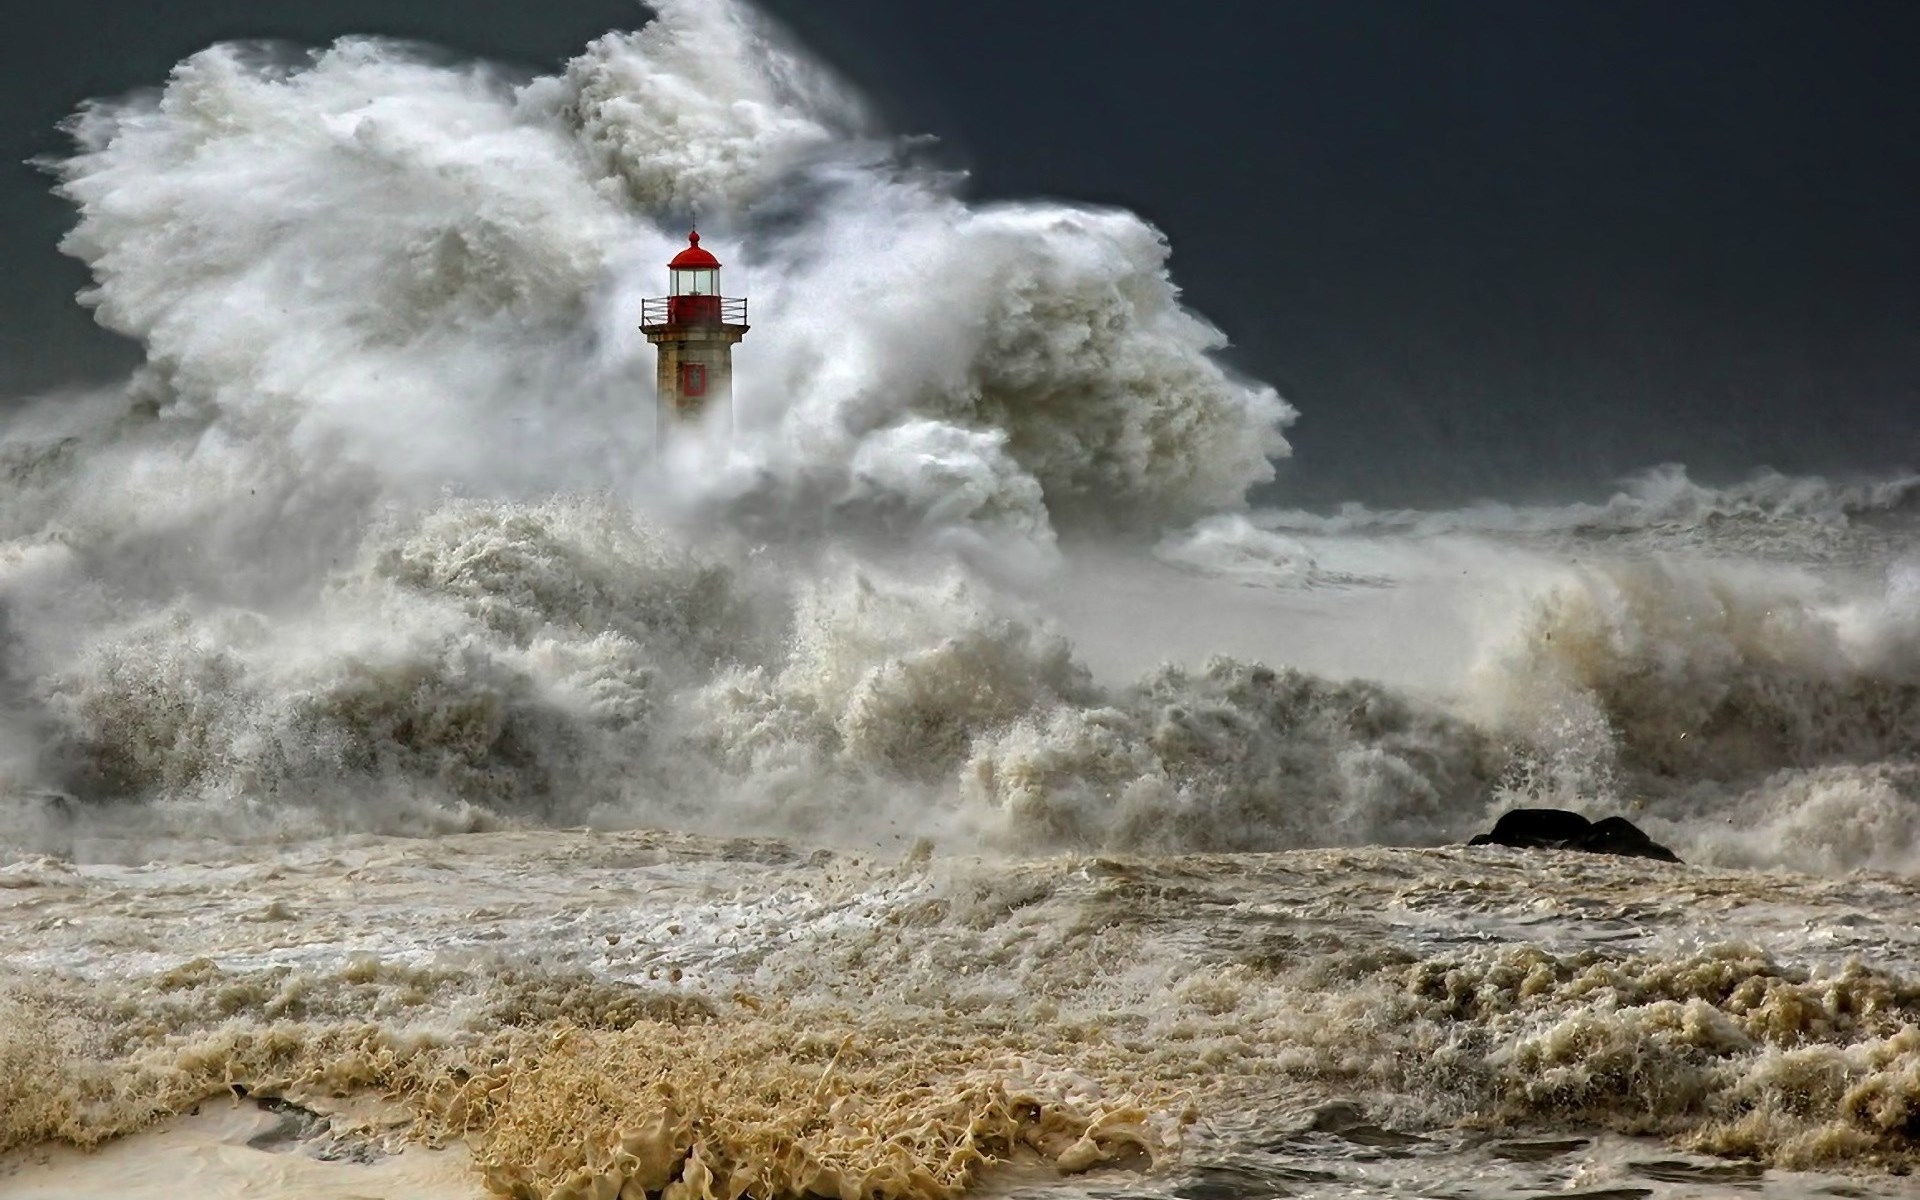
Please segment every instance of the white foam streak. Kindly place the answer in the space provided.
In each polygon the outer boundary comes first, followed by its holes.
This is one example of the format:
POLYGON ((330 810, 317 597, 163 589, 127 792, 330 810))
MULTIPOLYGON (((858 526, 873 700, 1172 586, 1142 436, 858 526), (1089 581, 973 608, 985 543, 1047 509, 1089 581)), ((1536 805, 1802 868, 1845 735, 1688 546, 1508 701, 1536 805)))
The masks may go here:
POLYGON ((1330 516, 1301 512, 1276 512, 1261 515, 1265 527, 1302 533, 1425 536, 1471 534, 1505 537, 1565 534, 1668 535, 1670 546, 1709 550, 1716 540, 1725 553, 1794 547, 1803 551, 1818 543, 1820 531, 1842 534, 1855 519, 1896 514, 1910 507, 1920 476, 1907 475, 1865 480, 1830 480, 1816 476, 1794 477, 1763 469, 1740 483, 1717 487, 1694 482, 1682 464, 1665 464, 1623 479, 1617 491, 1600 503, 1523 506, 1487 501, 1452 510, 1372 510, 1357 504, 1346 505, 1330 516))

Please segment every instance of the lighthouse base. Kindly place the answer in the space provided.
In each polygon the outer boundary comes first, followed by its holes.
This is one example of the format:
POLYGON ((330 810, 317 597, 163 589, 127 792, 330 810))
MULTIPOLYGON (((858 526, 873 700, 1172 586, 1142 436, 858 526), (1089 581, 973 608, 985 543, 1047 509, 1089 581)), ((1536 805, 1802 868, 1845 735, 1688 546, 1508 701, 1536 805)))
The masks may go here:
POLYGON ((640 329, 657 348, 657 429, 663 440, 678 426, 705 425, 712 421, 723 422, 728 432, 732 425, 731 351, 750 328, 744 324, 648 324, 640 329))

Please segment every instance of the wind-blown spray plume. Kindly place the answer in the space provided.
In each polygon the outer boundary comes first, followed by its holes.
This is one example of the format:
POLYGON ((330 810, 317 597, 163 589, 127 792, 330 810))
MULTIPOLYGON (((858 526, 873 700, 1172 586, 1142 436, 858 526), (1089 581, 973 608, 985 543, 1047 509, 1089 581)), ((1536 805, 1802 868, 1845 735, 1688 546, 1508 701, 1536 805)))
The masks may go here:
POLYGON ((148 352, 120 417, 13 432, 9 493, 40 518, 15 525, 0 584, 12 621, 19 730, 48 751, 27 775, 82 795, 256 811, 272 826, 290 805, 332 824, 411 825, 420 813, 667 819, 721 775, 749 807, 811 811, 830 793, 950 795, 975 742, 1058 708, 1104 703, 1063 642, 977 585, 906 586, 831 554, 817 584, 782 568, 802 543, 853 532, 1043 562, 1060 527, 1155 526, 1234 504, 1271 473, 1290 411, 1269 389, 1235 379, 1211 357, 1221 335, 1179 304, 1161 235, 1130 213, 1042 204, 977 207, 894 153, 849 92, 747 8, 715 0, 677 0, 638 33, 602 37, 557 75, 523 82, 387 42, 351 38, 312 55, 221 45, 183 62, 159 95, 90 104, 70 125, 79 150, 53 168, 80 218, 64 246, 95 273, 85 302, 148 352), (755 301, 756 342, 742 364, 740 438, 683 461, 650 453, 650 350, 630 326, 695 207, 755 301), (749 561, 729 526, 784 548, 749 561), (90 599, 78 609, 45 604, 50 588, 90 599), (698 552, 670 545, 698 530, 698 552))
MULTIPOLYGON (((1053 506, 1083 513, 1108 505, 1172 516, 1236 502, 1247 486, 1269 477, 1287 409, 1266 389, 1232 381, 1208 356, 1220 337, 1177 304, 1160 235, 1129 214, 1037 206, 973 210, 932 177, 906 177, 861 138, 858 105, 745 10, 715 2, 676 2, 639 34, 603 37, 558 75, 516 87, 488 69, 440 66, 394 44, 350 39, 301 63, 221 46, 184 62, 159 98, 92 105, 72 126, 82 150, 56 168, 82 219, 65 246, 96 272, 89 298, 105 324, 145 344, 171 420, 198 423, 195 465, 218 459, 226 489, 186 488, 201 505, 227 503, 235 489, 361 468, 387 493, 458 485, 508 493, 588 486, 633 487, 646 473, 647 346, 629 329, 691 207, 732 225, 733 271, 753 290, 759 334, 742 383, 748 431, 730 490, 804 486, 816 502, 902 505, 943 525, 975 520, 1045 538, 1053 506)), ((651 480, 637 489, 696 496, 711 486, 698 477, 651 480)))

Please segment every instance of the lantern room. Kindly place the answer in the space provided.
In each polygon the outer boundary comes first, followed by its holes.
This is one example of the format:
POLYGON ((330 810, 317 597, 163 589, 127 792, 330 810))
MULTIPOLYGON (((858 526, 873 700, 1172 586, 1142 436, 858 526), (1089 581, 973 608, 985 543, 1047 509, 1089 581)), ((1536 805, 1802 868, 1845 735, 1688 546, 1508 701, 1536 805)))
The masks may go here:
POLYGON ((689 234, 689 245, 669 262, 671 308, 681 314, 669 320, 719 319, 719 289, 718 282, 720 263, 714 255, 700 246, 700 236, 696 230, 689 234))

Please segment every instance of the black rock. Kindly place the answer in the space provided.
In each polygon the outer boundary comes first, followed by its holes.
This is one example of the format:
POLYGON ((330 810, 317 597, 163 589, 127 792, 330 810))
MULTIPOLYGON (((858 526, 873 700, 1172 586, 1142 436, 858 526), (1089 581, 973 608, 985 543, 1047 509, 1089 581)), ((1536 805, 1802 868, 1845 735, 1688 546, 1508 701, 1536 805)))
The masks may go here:
POLYGON ((1649 838, 1644 832, 1623 817, 1615 816, 1595 822, 1566 809, 1513 809, 1500 816, 1491 832, 1474 837, 1468 845, 1499 845, 1518 848, 1572 850, 1631 857, 1639 857, 1677 863, 1682 861, 1673 852, 1649 838))
POLYGON ((1594 822, 1587 834, 1571 848, 1600 853, 1647 858, 1676 863, 1681 862, 1680 858, 1669 849, 1655 842, 1643 831, 1623 817, 1613 816, 1594 822))
POLYGON ((1472 838, 1470 845, 1492 844, 1520 848, 1560 849, 1588 835, 1594 825, 1585 817, 1569 810, 1523 808, 1508 811, 1500 816, 1491 832, 1472 838))

